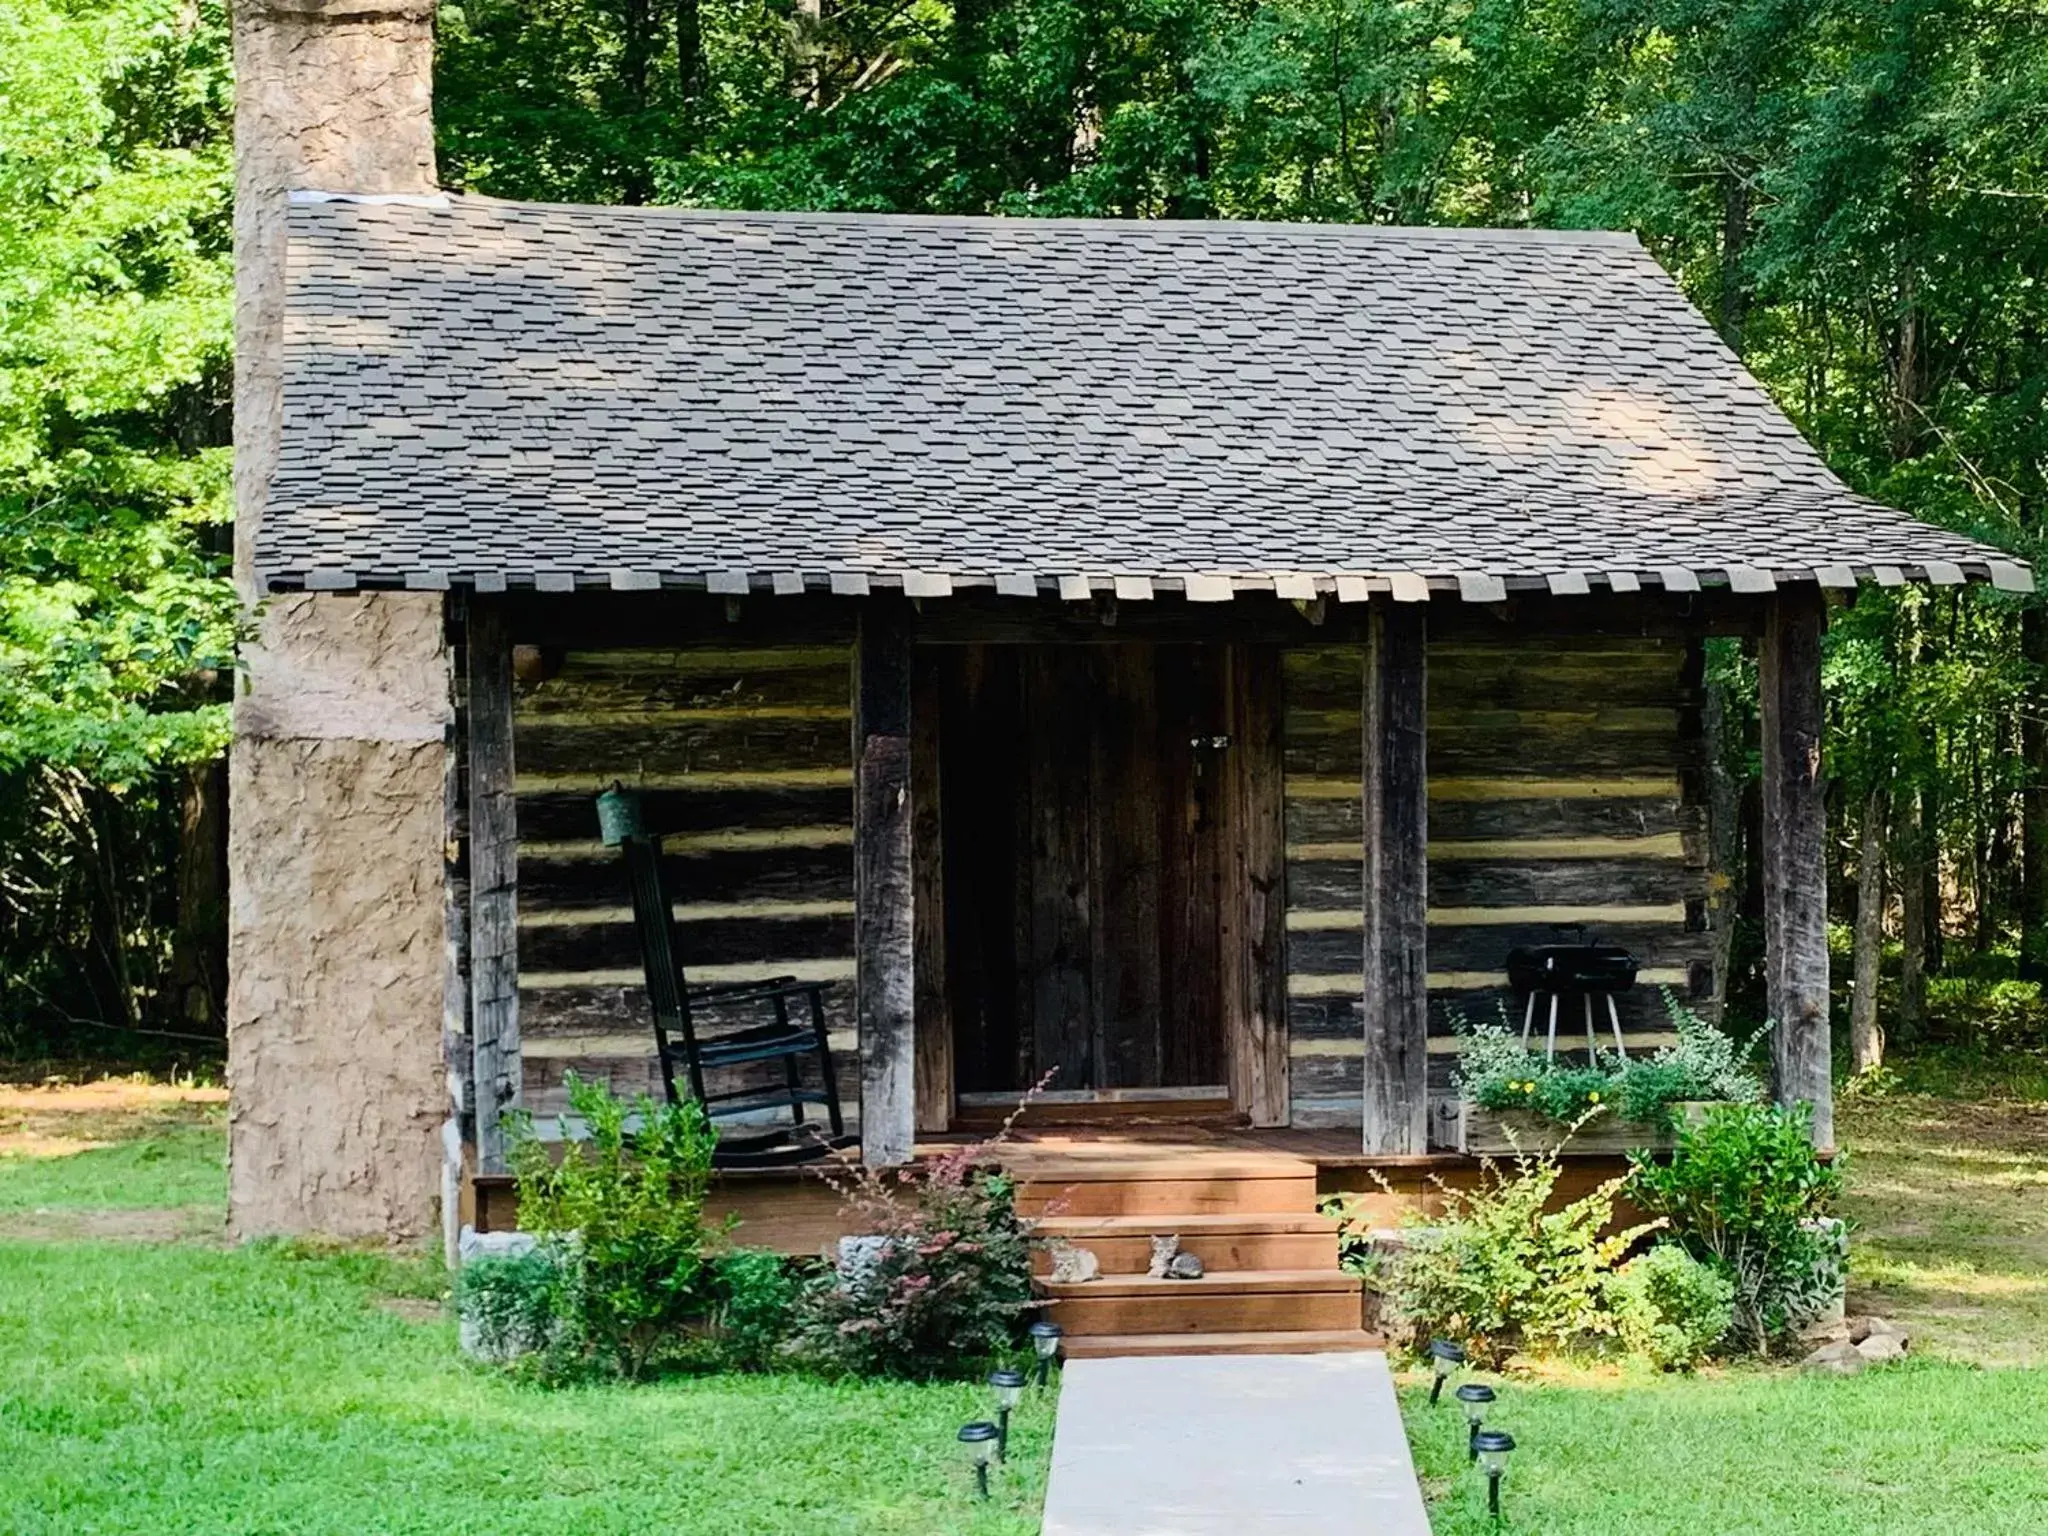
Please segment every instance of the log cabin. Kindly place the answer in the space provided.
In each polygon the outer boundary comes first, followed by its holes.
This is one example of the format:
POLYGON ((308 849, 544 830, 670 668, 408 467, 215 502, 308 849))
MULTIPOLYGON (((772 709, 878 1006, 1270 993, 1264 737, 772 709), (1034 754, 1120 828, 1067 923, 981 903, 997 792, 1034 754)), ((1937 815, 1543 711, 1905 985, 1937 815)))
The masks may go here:
MULTIPOLYGON (((241 731, 278 740, 346 718, 405 756, 338 777, 309 756, 254 759, 238 841, 235 1191, 245 1231, 316 1220, 334 1188, 438 1189, 444 1222, 503 1220, 506 1114, 559 1115, 565 1073, 660 1090, 629 896, 592 804, 613 783, 637 789, 663 853, 689 979, 830 982, 830 1037, 861 1159, 888 1166, 988 1126, 1037 1085, 1021 1148, 1028 1208, 1064 1189, 1070 1230, 1102 1243, 1178 1222, 1268 1281, 1187 1323, 1125 1284, 1073 1325, 1132 1349, 1182 1330, 1334 1348, 1357 1335, 1355 1294, 1330 1299, 1316 1193, 1467 1166, 1431 1143, 1432 1103, 1452 1092, 1452 1014, 1503 998, 1507 951, 1579 924, 1632 950, 1646 982, 1621 1000, 1627 1043, 1654 1047, 1668 1027, 1657 989, 1714 1000, 1703 657, 1715 635, 1753 642, 1761 683, 1767 966, 1776 1089, 1831 1142, 1820 653, 1827 612, 1868 583, 2031 585, 2024 566, 1849 492, 1634 238, 1614 233, 771 214, 522 205, 439 195, 298 191, 284 212, 277 448, 253 542, 269 631, 319 639, 252 655, 241 731), (331 1119, 385 1127, 355 1141, 307 1128, 331 1119), (327 1081, 273 1063, 291 1040, 327 1081), (297 1137, 350 1166, 308 1169, 297 1137)), ((728 1183, 757 1240, 813 1249, 836 1230, 833 1202, 800 1171, 728 1183)), ((389 1231, 427 1231, 419 1194, 357 1202, 389 1231)))

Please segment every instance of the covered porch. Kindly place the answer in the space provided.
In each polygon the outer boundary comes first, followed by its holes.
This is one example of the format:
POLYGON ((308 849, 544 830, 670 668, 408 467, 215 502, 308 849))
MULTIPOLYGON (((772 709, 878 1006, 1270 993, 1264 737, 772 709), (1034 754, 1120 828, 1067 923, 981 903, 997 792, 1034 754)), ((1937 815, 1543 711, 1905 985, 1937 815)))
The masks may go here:
POLYGON ((639 789, 665 849, 682 960, 692 982, 792 977, 828 982, 836 1075, 868 1163, 905 1163, 934 1138, 985 1133, 1032 1093, 1023 1127, 1046 1156, 1080 1131, 1156 1147, 1254 1135, 1317 1170, 1446 1166, 1431 1138, 1456 1065, 1455 1011, 1487 1016, 1507 1002, 1506 952, 1580 926, 1637 954, 1643 983, 1620 999, 1623 1037, 1636 1050, 1668 1040, 1660 988, 1708 1010, 1718 994, 1709 917, 1702 645, 1714 633, 1755 640, 1764 669, 1770 967, 1781 1095, 1813 1102, 1826 1137, 1828 1095, 1818 736, 1822 589, 1619 592, 1563 599, 1536 581, 1484 603, 1396 600, 1388 588, 1203 602, 1106 583, 1057 603, 981 596, 528 593, 469 597, 451 636, 462 652, 464 768, 451 803, 451 845, 470 851, 450 886, 469 1030, 450 1041, 450 1072, 468 1085, 465 1168, 486 1178, 503 1173, 505 1110, 559 1114, 566 1071, 656 1093, 660 1082, 623 869, 596 837, 595 794, 616 781, 639 789))

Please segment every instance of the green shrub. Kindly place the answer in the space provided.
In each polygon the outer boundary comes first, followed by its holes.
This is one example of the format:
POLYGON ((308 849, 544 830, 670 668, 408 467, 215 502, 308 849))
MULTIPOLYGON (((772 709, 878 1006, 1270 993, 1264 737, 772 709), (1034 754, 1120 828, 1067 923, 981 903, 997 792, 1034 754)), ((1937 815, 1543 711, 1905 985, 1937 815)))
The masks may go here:
POLYGON ((596 1367, 635 1379, 680 1342, 681 1331, 708 1308, 706 1254, 724 1231, 707 1231, 703 1215, 715 1136, 700 1106, 690 1101, 669 1105, 642 1095, 629 1104, 615 1097, 605 1085, 566 1075, 571 1110, 587 1124, 587 1139, 567 1143, 558 1163, 524 1120, 514 1125, 512 1159, 520 1190, 520 1225, 540 1239, 540 1253, 558 1268, 549 1371, 596 1367))
POLYGON ((797 1309, 797 1352, 809 1364, 828 1373, 920 1378, 962 1374, 1014 1343, 1020 1321, 1032 1305, 1028 1242, 1014 1214, 1013 1186, 1006 1176, 977 1165, 982 1146, 953 1152, 924 1171, 893 1176, 863 1168, 844 1194, 874 1239, 859 1254, 817 1276, 803 1291, 797 1309))
POLYGON ((1607 1283, 1607 1296, 1621 1344, 1630 1352, 1666 1370, 1690 1370, 1707 1357, 1733 1325, 1733 1284, 1715 1268, 1698 1260, 1677 1243, 1664 1242, 1625 1264, 1607 1283))
POLYGON ((1610 1234, 1615 1198, 1625 1180, 1616 1178, 1563 1207, 1550 1210, 1561 1170, 1556 1154, 1519 1156, 1508 1174, 1490 1159, 1482 1161, 1482 1183, 1473 1190, 1443 1189, 1444 1210, 1434 1218, 1414 1214, 1406 1220, 1406 1243, 1383 1267, 1382 1280, 1389 1323, 1412 1330, 1414 1343, 1438 1336, 1462 1343, 1476 1364, 1495 1367, 1511 1352, 1557 1350, 1613 1329, 1603 1289, 1614 1266, 1637 1240, 1661 1222, 1610 1234))
POLYGON ((561 1272, 550 1256, 539 1251, 516 1255, 475 1257, 464 1264, 455 1277, 454 1301, 464 1329, 466 1347, 483 1359, 506 1361, 546 1348, 555 1331, 561 1272))
POLYGON ((1699 1125, 1682 1130, 1668 1163, 1640 1152, 1632 1154, 1631 1196, 1644 1211, 1667 1220, 1674 1235, 1694 1256, 1717 1267, 1733 1283, 1734 1337, 1744 1348, 1763 1353, 1809 1319, 1839 1282, 1842 1259, 1839 1232, 1825 1223, 1841 1190, 1842 1165, 1823 1163, 1810 1145, 1808 1111, 1751 1104, 1714 1105, 1699 1125))
POLYGON ((788 1262, 781 1255, 766 1250, 738 1249, 718 1257, 712 1264, 710 1290, 713 1301, 708 1320, 708 1333, 717 1363, 736 1369, 763 1369, 778 1362, 795 1329, 794 1308, 800 1288, 788 1262))

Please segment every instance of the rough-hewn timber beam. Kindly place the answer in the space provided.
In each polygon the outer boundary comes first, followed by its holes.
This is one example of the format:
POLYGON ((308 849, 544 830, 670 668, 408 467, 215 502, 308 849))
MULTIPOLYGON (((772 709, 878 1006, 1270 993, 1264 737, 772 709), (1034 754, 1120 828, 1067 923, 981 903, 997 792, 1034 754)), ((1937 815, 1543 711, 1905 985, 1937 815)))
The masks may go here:
POLYGON ((915 994, 910 615, 907 602, 877 597, 862 611, 857 651, 854 744, 856 771, 855 808, 856 991, 861 1065, 861 1132, 863 1160, 872 1165, 898 1165, 912 1158, 915 1128, 915 994))
POLYGON ((935 657, 927 650, 918 661, 913 687, 912 766, 915 943, 917 959, 914 997, 916 1045, 915 1060, 916 1130, 941 1134, 950 1128, 954 1105, 953 1033, 947 989, 944 860, 940 794, 940 766, 943 688, 935 657))
POLYGON ((1767 1004, 1776 1025, 1771 1038, 1776 1097, 1783 1103, 1806 1102, 1812 1106, 1815 1145, 1831 1148, 1834 1140, 1829 1019, 1829 961, 1826 930, 1825 817, 1820 755, 1822 726, 1821 645, 1825 610, 1818 590, 1791 589, 1773 597, 1759 652, 1763 763, 1763 823, 1767 1004))
POLYGON ((1233 1102, 1255 1128, 1286 1126, 1291 1113, 1287 978, 1281 659, 1276 647, 1237 645, 1229 650, 1228 723, 1232 787, 1229 910, 1225 915, 1224 971, 1230 988, 1227 1063, 1233 1102))
POLYGON ((1425 618, 1419 606, 1375 604, 1365 648, 1363 725, 1364 897, 1364 961, 1363 1150, 1368 1154, 1421 1154, 1427 1148, 1427 827, 1425 618))
POLYGON ((522 1070, 518 1012, 517 895, 517 827, 513 746, 511 643, 503 612, 486 602, 471 606, 467 631, 467 701, 470 910, 470 997, 478 1170, 488 1174, 507 1170, 502 1115, 520 1103, 522 1070))

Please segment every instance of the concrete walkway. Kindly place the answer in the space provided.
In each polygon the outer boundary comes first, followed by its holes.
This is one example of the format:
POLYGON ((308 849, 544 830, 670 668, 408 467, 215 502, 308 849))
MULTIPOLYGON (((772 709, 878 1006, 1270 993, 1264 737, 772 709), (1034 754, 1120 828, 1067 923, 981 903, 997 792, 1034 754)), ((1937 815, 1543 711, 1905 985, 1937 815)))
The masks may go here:
POLYGON ((1064 1372, 1043 1530, 1044 1536, 1427 1536, 1429 1527, 1384 1356, 1376 1352, 1337 1354, 1087 1359, 1069 1363, 1064 1372))

